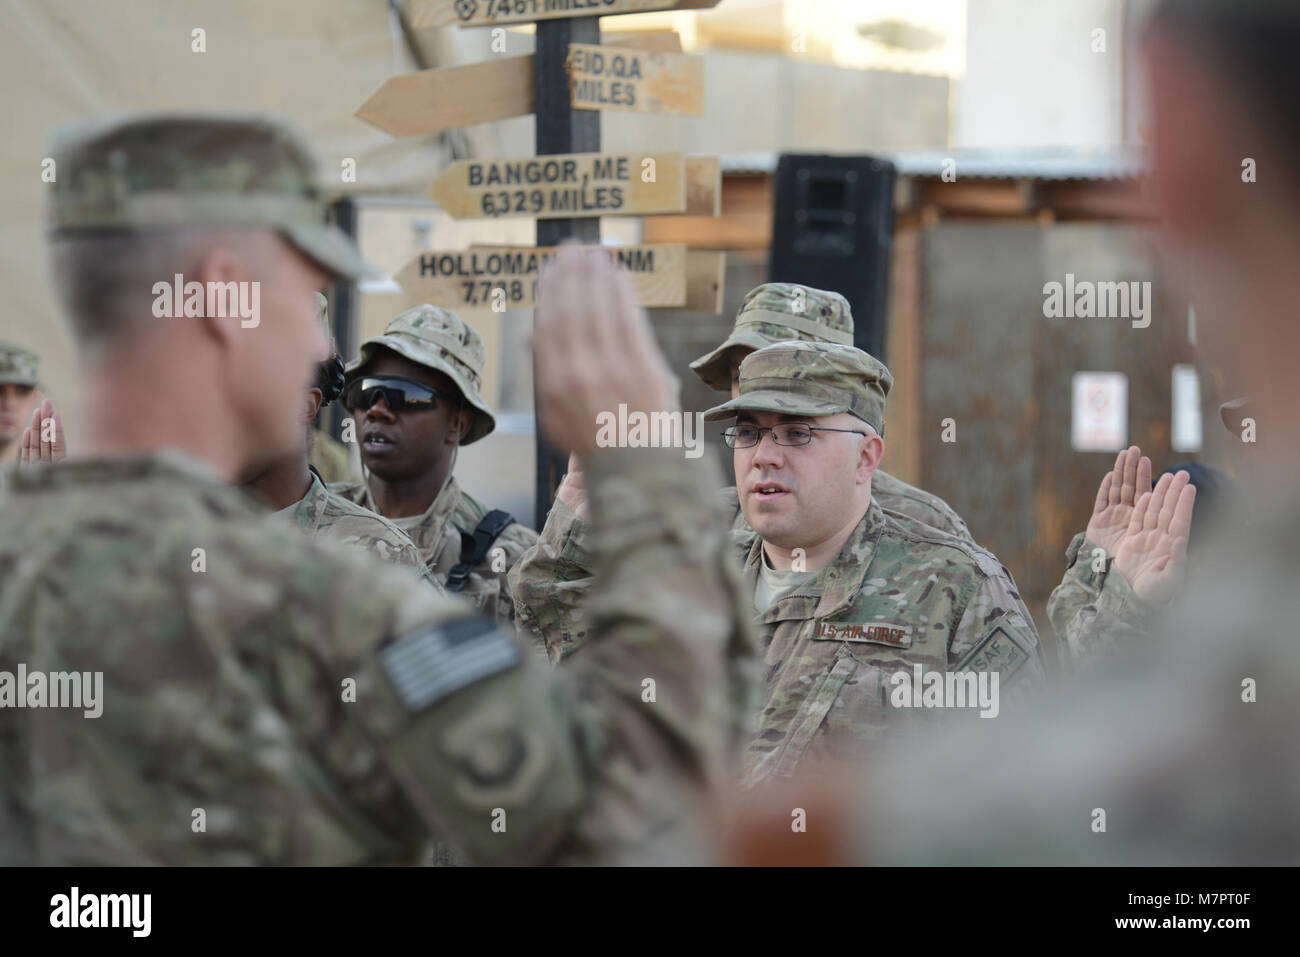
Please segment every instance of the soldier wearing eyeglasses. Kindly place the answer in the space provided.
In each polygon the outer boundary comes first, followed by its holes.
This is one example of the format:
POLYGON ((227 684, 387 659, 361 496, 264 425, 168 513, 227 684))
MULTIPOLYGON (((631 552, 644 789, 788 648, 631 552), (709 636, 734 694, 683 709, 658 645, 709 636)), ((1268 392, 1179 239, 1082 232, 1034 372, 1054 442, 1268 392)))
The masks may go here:
POLYGON ((742 593, 752 595, 766 659, 765 702, 746 752, 743 781, 746 788, 793 775, 812 764, 859 758, 885 731, 949 712, 958 702, 939 698, 934 712, 897 697, 903 672, 911 685, 919 674, 996 674, 998 692, 1018 697, 1043 676, 1036 630, 1009 574, 992 554, 966 540, 883 510, 873 497, 872 480, 884 453, 884 407, 893 379, 884 364, 850 345, 793 341, 769 345, 750 354, 739 366, 738 396, 704 414, 707 421, 736 419, 724 436, 733 451, 738 501, 751 531, 733 533, 743 569, 742 593))
POLYGON ((354 416, 366 481, 333 485, 330 489, 392 521, 414 541, 434 578, 450 591, 462 593, 499 622, 513 622, 516 615, 506 573, 537 540, 537 534, 502 510, 489 508, 461 489, 453 474, 457 450, 488 435, 496 425, 492 411, 480 393, 486 351, 478 333, 450 310, 422 304, 392 319, 382 334, 363 342, 359 358, 346 369, 343 401, 354 416))
MULTIPOLYGON (((537 545, 527 552, 509 575, 518 618, 545 645, 552 660, 559 661, 586 643, 588 632, 583 607, 594 574, 587 526, 583 475, 571 458, 569 471, 561 484, 537 545)), ((792 283, 765 283, 750 290, 737 314, 731 334, 713 350, 692 362, 690 367, 707 385, 736 397, 739 389, 739 365, 752 352, 777 342, 797 340, 851 345, 854 325, 849 303, 838 293, 792 283)), ((965 522, 945 501, 877 469, 872 477, 872 499, 899 521, 908 519, 973 542, 965 522)), ((721 508, 736 530, 749 530, 733 486, 721 491, 721 508)))

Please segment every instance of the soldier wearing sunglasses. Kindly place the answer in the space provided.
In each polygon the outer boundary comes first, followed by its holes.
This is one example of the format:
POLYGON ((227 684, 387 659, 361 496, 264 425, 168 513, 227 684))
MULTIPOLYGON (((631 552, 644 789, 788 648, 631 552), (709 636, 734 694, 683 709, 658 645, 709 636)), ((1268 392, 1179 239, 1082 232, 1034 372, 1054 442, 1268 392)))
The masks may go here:
POLYGON ((324 340, 330 343, 315 369, 314 381, 306 390, 301 413, 304 437, 300 447, 269 466, 244 486, 307 535, 328 537, 341 543, 361 547, 382 560, 407 567, 429 581, 433 581, 421 555, 407 536, 390 521, 328 489, 320 473, 309 463, 314 431, 311 425, 321 408, 338 398, 343 388, 343 362, 334 349, 327 320, 327 300, 318 291, 312 295, 324 340))
POLYGON ((338 483, 330 489, 392 521, 413 540, 434 578, 450 591, 462 593, 499 622, 514 622, 514 605, 505 574, 536 541, 536 533, 502 510, 489 508, 461 489, 453 474, 457 449, 487 436, 496 424, 490 408, 479 393, 486 353, 480 335, 453 313, 433 305, 420 305, 392 319, 383 333, 362 343, 360 357, 346 369, 343 402, 356 419, 356 434, 367 479, 361 483, 338 483))

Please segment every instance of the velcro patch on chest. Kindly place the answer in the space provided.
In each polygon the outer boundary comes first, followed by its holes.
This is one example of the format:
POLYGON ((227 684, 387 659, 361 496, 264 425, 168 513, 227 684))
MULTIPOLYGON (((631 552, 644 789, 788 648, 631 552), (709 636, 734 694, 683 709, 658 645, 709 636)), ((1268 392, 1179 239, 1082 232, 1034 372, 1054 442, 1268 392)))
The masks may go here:
POLYGON ((813 636, 814 640, 841 641, 880 644, 903 649, 910 648, 912 643, 912 627, 896 623, 876 621, 862 622, 836 622, 823 620, 815 623, 813 636))
POLYGON ((419 712, 468 686, 519 664, 520 656, 515 643, 488 618, 470 617, 457 619, 433 626, 397 641, 380 650, 378 656, 384 671, 408 711, 419 712))

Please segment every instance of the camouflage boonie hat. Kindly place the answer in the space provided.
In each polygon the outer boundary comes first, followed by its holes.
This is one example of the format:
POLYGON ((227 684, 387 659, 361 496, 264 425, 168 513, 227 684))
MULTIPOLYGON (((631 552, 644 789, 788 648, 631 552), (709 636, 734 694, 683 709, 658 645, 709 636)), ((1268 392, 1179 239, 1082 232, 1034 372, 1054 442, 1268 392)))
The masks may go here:
POLYGON ((748 292, 738 313, 730 336, 716 349, 691 363, 690 367, 711 388, 727 392, 731 387, 731 372, 728 354, 734 346, 759 349, 776 342, 793 340, 816 341, 852 345, 854 328, 849 302, 838 293, 790 283, 765 283, 748 292))
POLYGON ((12 384, 33 387, 39 385, 38 372, 39 359, 37 355, 29 350, 7 343, 0 343, 0 384, 12 384))
POLYGON ((345 381, 349 384, 363 372, 379 347, 384 347, 412 361, 443 373, 452 379, 464 398, 479 413, 461 445, 467 445, 489 434, 496 427, 492 410, 479 394, 486 354, 483 342, 479 334, 455 314, 443 308, 425 304, 413 308, 392 319, 382 334, 362 342, 359 358, 347 366, 345 381))
POLYGON ((763 347, 745 358, 740 367, 739 397, 705 412, 705 420, 713 421, 735 417, 742 410, 771 412, 802 416, 816 417, 848 412, 868 423, 883 437, 885 400, 893 384, 892 376, 884 364, 867 353, 852 346, 818 342, 788 341, 763 347))
POLYGON ((50 236, 187 227, 261 227, 278 231, 289 243, 335 277, 354 279, 377 274, 342 230, 325 223, 326 206, 315 183, 316 158, 310 147, 288 126, 267 116, 200 114, 148 114, 58 127, 52 134, 49 154, 55 158, 57 175, 47 213, 50 236))

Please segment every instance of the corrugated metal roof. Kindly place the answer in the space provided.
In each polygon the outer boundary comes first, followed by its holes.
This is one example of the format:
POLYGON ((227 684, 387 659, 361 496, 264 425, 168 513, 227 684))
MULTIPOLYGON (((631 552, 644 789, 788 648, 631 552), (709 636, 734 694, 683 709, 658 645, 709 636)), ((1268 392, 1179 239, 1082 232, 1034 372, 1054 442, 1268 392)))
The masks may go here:
MULTIPOLYGON (((1139 178, 1146 168, 1140 152, 1128 150, 1093 151, 1054 149, 1050 150, 960 150, 956 151, 922 150, 880 154, 892 160, 901 175, 920 176, 940 176, 947 160, 955 160, 957 174, 964 178, 996 178, 1062 180, 1115 180, 1139 178)), ((778 152, 723 155, 719 165, 724 174, 741 175, 771 174, 775 170, 778 152)))

